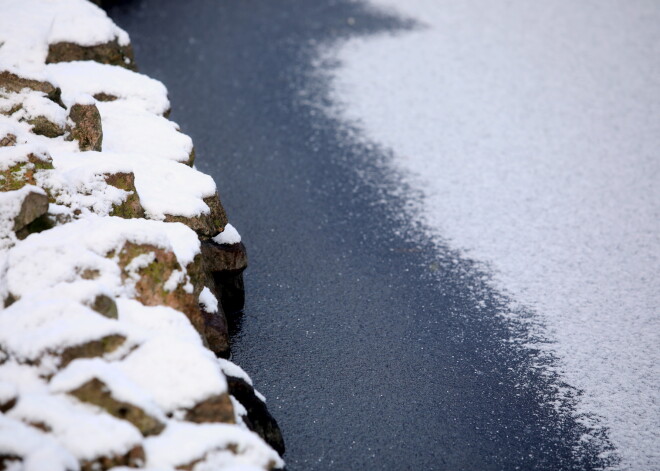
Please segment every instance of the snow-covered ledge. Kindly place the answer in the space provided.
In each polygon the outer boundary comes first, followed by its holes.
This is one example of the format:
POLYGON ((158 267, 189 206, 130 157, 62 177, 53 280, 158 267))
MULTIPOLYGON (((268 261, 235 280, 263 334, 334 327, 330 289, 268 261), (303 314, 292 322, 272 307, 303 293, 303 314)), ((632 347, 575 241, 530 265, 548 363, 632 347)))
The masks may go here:
POLYGON ((227 360, 229 344, 225 314, 243 308, 242 274, 248 260, 238 232, 228 223, 212 178, 195 169, 193 143, 168 117, 170 107, 165 86, 137 72, 129 38, 101 9, 86 0, 4 0, 0 6, 0 413, 0 469, 98 470, 125 467, 152 469, 283 469, 281 434, 246 372, 227 360))

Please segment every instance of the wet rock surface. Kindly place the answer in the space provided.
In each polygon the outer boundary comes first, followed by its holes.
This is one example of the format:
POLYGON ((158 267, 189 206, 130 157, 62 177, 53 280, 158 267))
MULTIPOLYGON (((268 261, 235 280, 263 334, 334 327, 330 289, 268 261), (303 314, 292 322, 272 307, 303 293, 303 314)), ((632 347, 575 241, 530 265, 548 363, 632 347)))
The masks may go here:
POLYGON ((285 451, 285 446, 282 434, 277 422, 269 412, 265 403, 256 396, 253 386, 241 378, 227 376, 229 392, 239 402, 245 407, 247 414, 243 419, 247 426, 253 431, 258 434, 272 447, 282 456, 285 451))

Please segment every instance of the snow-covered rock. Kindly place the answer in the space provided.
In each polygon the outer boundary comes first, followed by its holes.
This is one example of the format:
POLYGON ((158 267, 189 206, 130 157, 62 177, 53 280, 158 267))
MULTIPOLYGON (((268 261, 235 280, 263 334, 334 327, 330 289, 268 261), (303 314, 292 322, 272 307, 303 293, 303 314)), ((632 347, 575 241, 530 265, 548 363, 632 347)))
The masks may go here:
MULTIPOLYGON (((231 370, 252 391, 251 380, 240 368, 215 356, 229 354, 229 341, 221 296, 224 271, 237 277, 245 266, 244 247, 232 263, 203 259, 202 242, 229 250, 240 245, 240 237, 228 223, 212 178, 192 168, 194 153, 191 139, 166 117, 170 106, 164 84, 135 72, 128 35, 95 6, 84 0, 5 0, 0 6, 0 414, 0 469, 96 470, 129 468, 170 469, 183 465, 200 469, 270 469, 283 467, 283 461, 260 435, 249 430, 254 407, 238 389, 232 398, 227 374, 231 370)), ((252 427, 264 437, 263 427, 252 427)))

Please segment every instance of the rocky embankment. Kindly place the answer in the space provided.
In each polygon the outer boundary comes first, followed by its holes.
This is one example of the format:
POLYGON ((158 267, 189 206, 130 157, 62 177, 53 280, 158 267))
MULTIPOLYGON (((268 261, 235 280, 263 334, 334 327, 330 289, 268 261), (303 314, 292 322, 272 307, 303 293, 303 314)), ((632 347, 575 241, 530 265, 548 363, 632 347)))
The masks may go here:
POLYGON ((97 470, 130 468, 204 470, 208 469, 283 469, 281 433, 247 374, 229 360, 228 317, 243 309, 242 273, 248 261, 239 233, 229 224, 213 180, 195 169, 193 143, 168 117, 170 108, 166 89, 160 82, 138 73, 128 36, 101 9, 85 0, 5 0, 0 6, 0 411, 0 470, 97 470))

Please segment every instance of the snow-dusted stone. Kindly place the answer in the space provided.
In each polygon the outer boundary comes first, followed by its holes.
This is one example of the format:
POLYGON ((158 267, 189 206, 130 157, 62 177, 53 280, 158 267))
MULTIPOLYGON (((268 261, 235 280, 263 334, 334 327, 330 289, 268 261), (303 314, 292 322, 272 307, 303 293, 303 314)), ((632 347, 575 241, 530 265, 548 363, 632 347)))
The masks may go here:
POLYGON ((46 151, 30 145, 16 145, 18 146, 0 147, 0 191, 8 191, 17 190, 26 185, 34 185, 37 183, 35 179, 36 174, 42 171, 53 169, 52 160, 46 151))
POLYGON ((202 336, 204 332, 204 321, 198 305, 198 297, 187 273, 179 263, 174 252, 154 245, 126 242, 117 253, 110 253, 108 257, 116 259, 121 270, 122 281, 132 285, 135 299, 148 306, 164 305, 169 306, 184 313, 202 336))
POLYGON ((44 92, 31 90, 26 88, 17 93, 0 90, 0 113, 14 118, 21 122, 25 122, 29 124, 32 133, 52 138, 60 136, 65 133, 66 121, 66 112, 64 108, 58 104, 50 100, 44 92))
POLYGON ((113 352, 122 345, 126 339, 124 329, 118 324, 99 315, 85 306, 69 300, 46 295, 40 296, 35 294, 29 298, 19 299, 0 312, 0 343, 9 355, 19 361, 35 363, 46 357, 55 359, 55 366, 63 367, 77 358, 85 358, 100 357, 113 352))
POLYGON ((18 214, 14 218, 14 230, 19 238, 25 238, 29 233, 28 225, 32 223, 38 218, 42 217, 47 213, 49 205, 48 197, 44 191, 37 187, 29 186, 31 187, 24 187, 16 192, 22 193, 20 207, 18 214))
POLYGON ((76 360, 55 376, 50 383, 50 390, 56 392, 65 392, 83 402, 96 405, 118 419, 125 420, 134 425, 144 436, 157 435, 164 429, 164 415, 147 394, 143 391, 125 375, 117 364, 106 362, 100 359, 76 360))
POLYGON ((0 73, 0 90, 17 93, 27 88, 28 89, 44 93, 47 98, 59 105, 63 106, 61 100, 61 91, 59 87, 57 87, 48 81, 22 76, 10 70, 2 70, 0 73))
POLYGON ((197 232, 200 237, 207 238, 213 237, 222 232, 227 222, 227 216, 217 193, 211 196, 204 197, 203 201, 208 208, 208 212, 204 212, 196 216, 189 216, 169 214, 165 214, 165 221, 172 222, 181 222, 197 232))
POLYGON ((205 272, 207 276, 205 283, 219 300, 222 306, 222 310, 227 316, 243 310, 245 300, 243 278, 242 272, 247 268, 247 253, 245 247, 233 226, 227 224, 224 231, 212 239, 202 241, 201 247, 205 272), (230 233, 223 237, 225 230, 230 233), (234 242, 239 241, 231 244, 223 242, 234 242))
POLYGON ((57 437, 57 441, 76 457, 83 470, 108 469, 118 465, 138 465, 144 462, 144 453, 141 446, 142 436, 136 428, 128 422, 114 418, 100 409, 86 405, 66 396, 41 393, 22 394, 15 407, 8 412, 8 416, 52 433, 57 437))
POLYGON ((5 147, 12 146, 16 145, 17 141, 17 136, 11 132, 7 132, 0 136, 0 147, 5 147))
POLYGON ((275 451, 269 447, 254 433, 236 426, 224 424, 194 424, 182 422, 170 422, 164 432, 158 436, 148 438, 145 442, 145 450, 147 461, 147 466, 158 469, 205 470, 230 469, 234 466, 256 467, 270 470, 283 468, 284 463, 275 451), (188 445, 184 447, 178 446, 183 442, 188 445))
POLYGON ((52 436, 34 427, 29 426, 15 419, 0 414, 0 469, 33 470, 70 471, 77 470, 79 466, 75 457, 67 450, 52 436))
POLYGON ((103 135, 101 116, 98 109, 94 103, 93 99, 90 101, 86 100, 82 103, 74 103, 70 106, 68 118, 72 124, 68 129, 70 140, 77 140, 80 151, 101 151, 102 147, 103 135))
POLYGON ((62 99, 65 104, 71 103, 80 95, 90 95, 99 100, 112 100, 137 107, 143 110, 159 115, 165 115, 170 109, 170 105, 167 95, 167 90, 162 83, 147 76, 124 68, 90 61, 78 61, 46 65, 45 74, 58 84, 62 90, 62 99))
POLYGON ((120 204, 114 205, 110 215, 125 218, 143 218, 145 213, 140 201, 135 185, 135 178, 133 172, 119 172, 111 174, 105 174, 105 182, 110 185, 125 191, 128 193, 126 199, 120 204))
POLYGON ((122 45, 116 39, 106 43, 90 46, 85 46, 71 42, 59 42, 49 45, 46 63, 70 62, 75 61, 93 61, 101 63, 124 67, 131 70, 137 70, 135 62, 133 50, 131 44, 122 45))
POLYGON ((146 341, 131 353, 118 365, 127 377, 153 399, 156 404, 166 413, 172 413, 179 417, 196 406, 216 397, 227 394, 227 384, 224 376, 217 367, 216 359, 212 353, 199 345, 169 337, 155 337, 146 341))
POLYGON ((256 433, 262 438, 282 456, 285 450, 284 440, 278 425, 267 409, 264 398, 254 388, 251 379, 243 369, 228 360, 218 359, 219 366, 226 376, 230 395, 241 404, 244 411, 241 418, 243 422, 248 428, 256 433))
POLYGON ((38 224, 31 224, 36 220, 45 214, 48 209, 48 198, 45 192, 40 188, 31 185, 27 185, 18 190, 6 192, 0 192, 0 239, 13 239, 10 232, 13 231, 18 239, 22 239, 32 232, 38 232, 37 228, 38 224))

